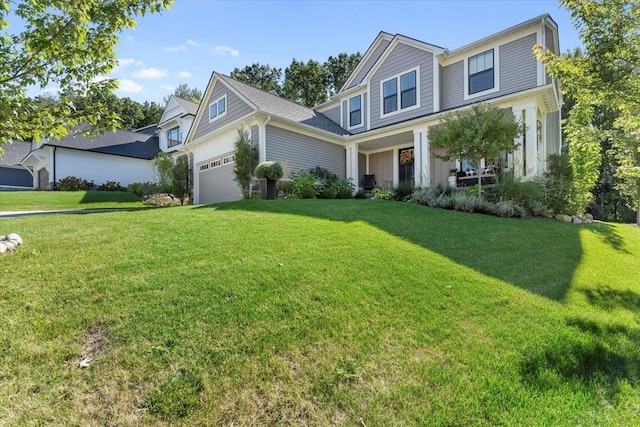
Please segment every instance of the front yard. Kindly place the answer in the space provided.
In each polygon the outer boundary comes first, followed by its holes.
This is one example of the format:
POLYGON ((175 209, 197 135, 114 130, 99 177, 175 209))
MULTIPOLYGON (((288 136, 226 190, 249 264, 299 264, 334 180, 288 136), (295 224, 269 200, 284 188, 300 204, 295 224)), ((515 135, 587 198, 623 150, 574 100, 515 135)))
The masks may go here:
POLYGON ((573 225, 551 220, 506 219, 434 209, 412 204, 362 200, 257 200, 225 204, 71 216, 55 215, 0 220, 0 235, 16 231, 26 242, 17 252, 0 258, 0 383, 0 424, 227 425, 555 425, 633 425, 640 418, 640 228, 615 224, 573 225))

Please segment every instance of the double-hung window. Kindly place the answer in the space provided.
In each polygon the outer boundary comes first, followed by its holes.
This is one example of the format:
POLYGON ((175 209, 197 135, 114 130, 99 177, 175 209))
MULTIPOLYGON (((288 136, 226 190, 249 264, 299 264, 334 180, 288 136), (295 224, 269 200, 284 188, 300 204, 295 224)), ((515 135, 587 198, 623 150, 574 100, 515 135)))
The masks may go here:
POLYGON ((173 147, 182 143, 182 139, 180 127, 178 126, 171 129, 167 132, 168 147, 170 148, 173 147))
POLYGON ((353 127, 358 126, 362 124, 362 98, 361 94, 349 99, 349 127, 353 127))
POLYGON ((473 56, 468 59, 468 90, 469 94, 473 94, 494 88, 494 50, 492 49, 485 52, 473 56))
POLYGON ((226 104, 227 96, 225 95, 214 102, 209 105, 209 120, 212 121, 222 116, 226 115, 226 104))
POLYGON ((382 83, 382 114, 384 115, 410 108, 418 105, 417 70, 413 70, 390 79, 382 83))

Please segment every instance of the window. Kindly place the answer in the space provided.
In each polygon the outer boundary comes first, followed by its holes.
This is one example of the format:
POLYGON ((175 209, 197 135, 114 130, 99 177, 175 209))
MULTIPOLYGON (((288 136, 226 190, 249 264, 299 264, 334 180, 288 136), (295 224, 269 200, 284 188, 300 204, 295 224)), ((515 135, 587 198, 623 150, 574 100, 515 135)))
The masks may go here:
POLYGON ((468 60, 468 90, 469 94, 472 94, 494 88, 494 50, 492 49, 471 57, 468 60))
POLYGON ((212 121, 222 116, 226 115, 226 102, 227 98, 226 93, 225 95, 209 105, 209 120, 212 121))
POLYGON ((179 126, 170 129, 167 133, 168 147, 170 148, 175 146, 181 144, 182 142, 181 130, 179 126))
POLYGON ((223 158, 223 163, 224 165, 235 162, 235 155, 230 155, 228 156, 223 158))
POLYGON ((211 162, 211 168, 221 167, 221 159, 217 159, 211 162))
POLYGON ((386 114, 397 110, 397 79, 393 79, 383 83, 383 113, 386 114))
POLYGON ((199 166, 199 171, 201 172, 205 171, 209 169, 209 163, 206 163, 199 166))
POLYGON ((418 107, 418 88, 417 84, 419 71, 417 69, 397 76, 382 83, 382 115, 384 115, 410 108, 414 108, 418 107), (398 103, 398 93, 400 98, 398 103))
POLYGON ((349 100, 349 127, 357 126, 362 124, 361 94, 354 97, 349 100))

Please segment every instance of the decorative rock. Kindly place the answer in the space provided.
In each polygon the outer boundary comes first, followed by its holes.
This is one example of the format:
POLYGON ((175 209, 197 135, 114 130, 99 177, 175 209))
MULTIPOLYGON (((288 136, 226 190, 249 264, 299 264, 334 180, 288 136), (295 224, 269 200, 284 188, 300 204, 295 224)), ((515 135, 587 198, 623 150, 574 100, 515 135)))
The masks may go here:
POLYGON ((10 251, 14 250, 17 245, 12 241, 10 241, 6 240, 2 242, 2 243, 6 248, 9 252, 10 251))
POLYGON ((280 199, 284 199, 284 191, 282 190, 280 190, 277 195, 277 198, 280 199))
POLYGON ((557 214, 556 216, 555 214, 555 219, 565 222, 569 223, 572 221, 572 217, 568 216, 570 215, 561 214, 557 214))
POLYGON ((3 244, 5 243, 0 242, 0 254, 5 254, 3 253, 7 252, 7 247, 3 244))
POLYGON ((580 224, 583 223, 582 219, 580 217, 577 216, 573 217, 572 222, 572 223, 576 224, 580 224))
POLYGON ((19 235, 15 233, 12 233, 8 235, 7 234, 6 239, 10 241, 14 241, 17 245, 21 245, 22 243, 22 239, 19 235))
POLYGON ((588 213, 584 213, 586 214, 584 215, 586 219, 592 221, 594 219, 592 214, 588 213))

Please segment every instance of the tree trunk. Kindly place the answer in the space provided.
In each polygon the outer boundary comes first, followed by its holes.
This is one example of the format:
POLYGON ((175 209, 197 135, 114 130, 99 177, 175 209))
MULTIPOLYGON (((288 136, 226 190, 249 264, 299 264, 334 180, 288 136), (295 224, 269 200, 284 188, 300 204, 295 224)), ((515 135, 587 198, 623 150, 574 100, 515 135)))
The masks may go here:
POLYGON ((482 175, 480 167, 479 166, 477 170, 478 182, 478 198, 481 199, 482 199, 481 187, 482 175))

